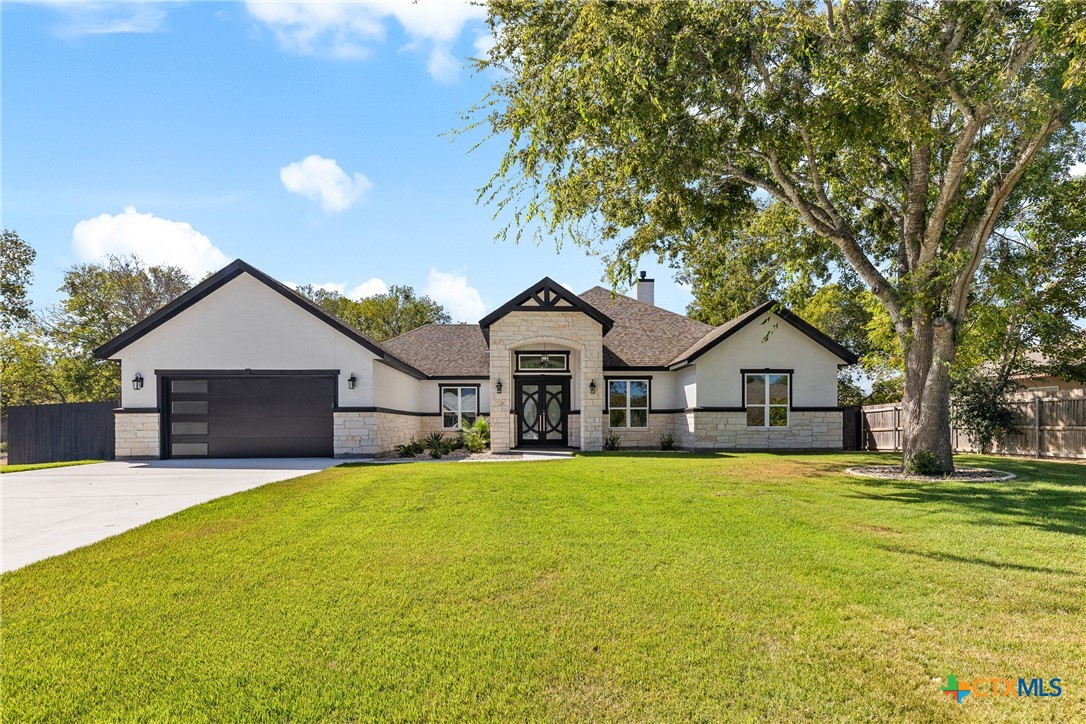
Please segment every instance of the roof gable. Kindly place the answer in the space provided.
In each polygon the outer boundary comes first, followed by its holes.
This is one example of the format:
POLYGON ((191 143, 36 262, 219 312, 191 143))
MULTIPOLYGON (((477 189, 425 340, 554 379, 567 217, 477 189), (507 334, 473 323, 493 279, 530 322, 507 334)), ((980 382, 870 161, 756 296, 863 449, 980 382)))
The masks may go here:
POLYGON ((842 360, 845 364, 855 364, 859 359, 854 353, 841 345, 828 336, 773 300, 770 300, 715 328, 672 360, 669 366, 674 367, 692 363, 699 357, 730 337, 764 314, 772 313, 842 360))
POLYGON ((415 377, 424 377, 422 373, 392 355, 375 340, 327 312, 321 307, 252 266, 238 259, 198 284, 165 306, 94 350, 93 354, 102 360, 111 357, 144 336, 199 302, 241 275, 247 274, 373 353, 385 363, 415 377))
POLYGON ((602 324, 604 336, 610 331, 614 323, 611 318, 548 277, 544 278, 525 290, 480 320, 479 324, 485 339, 489 342, 489 327, 513 311, 541 312, 566 311, 583 313, 602 324))

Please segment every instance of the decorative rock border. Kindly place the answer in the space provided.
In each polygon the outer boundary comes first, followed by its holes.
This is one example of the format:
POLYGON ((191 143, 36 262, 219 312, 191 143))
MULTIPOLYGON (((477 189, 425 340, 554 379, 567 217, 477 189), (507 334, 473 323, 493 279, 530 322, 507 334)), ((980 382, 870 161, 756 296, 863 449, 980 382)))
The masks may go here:
POLYGON ((976 468, 969 468, 959 469, 949 475, 908 475, 903 473, 901 466, 881 465, 847 467, 844 472, 854 476, 887 480, 929 482, 1001 482, 1015 479, 1015 475, 1007 472, 990 469, 976 468))

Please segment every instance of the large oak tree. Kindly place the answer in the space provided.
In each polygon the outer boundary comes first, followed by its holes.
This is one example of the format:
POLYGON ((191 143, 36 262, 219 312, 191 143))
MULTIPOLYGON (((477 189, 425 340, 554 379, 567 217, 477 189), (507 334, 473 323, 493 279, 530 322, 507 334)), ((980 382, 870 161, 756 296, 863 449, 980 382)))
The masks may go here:
POLYGON ((904 445, 906 464, 922 449, 935 453, 943 470, 953 470, 949 425, 949 373, 970 312, 973 282, 994 232, 1066 179, 1068 165, 1082 160, 1082 139, 1073 126, 1083 120, 1084 5, 1065 2, 835 2, 627 3, 491 0, 488 15, 496 43, 480 65, 497 71, 491 94, 479 108, 494 135, 509 141, 503 162, 481 196, 511 213, 511 229, 563 233, 580 243, 607 247, 611 281, 627 280, 645 252, 671 258, 776 207, 794 215, 823 245, 811 244, 799 233, 804 253, 841 266, 868 288, 888 314, 905 356, 904 445))

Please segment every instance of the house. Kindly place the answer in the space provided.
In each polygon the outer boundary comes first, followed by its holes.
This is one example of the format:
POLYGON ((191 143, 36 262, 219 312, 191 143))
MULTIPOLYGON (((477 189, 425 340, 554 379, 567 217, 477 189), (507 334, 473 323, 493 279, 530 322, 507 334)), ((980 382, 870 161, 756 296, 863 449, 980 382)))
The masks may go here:
POLYGON ((294 456, 368 456, 434 431, 454 432, 481 415, 490 418, 494 452, 539 445, 601 450, 606 437, 617 434, 623 446, 657 447, 662 434, 671 434, 677 447, 692 449, 841 449, 842 415, 837 403, 837 369, 857 361, 852 353, 783 308, 766 303, 717 328, 654 306, 653 281, 642 274, 633 299, 596 286, 579 296, 545 277, 475 324, 428 325, 379 344, 269 276, 238 259, 162 309, 97 349, 96 356, 121 362, 122 405, 116 412, 116 451, 119 458, 294 456))

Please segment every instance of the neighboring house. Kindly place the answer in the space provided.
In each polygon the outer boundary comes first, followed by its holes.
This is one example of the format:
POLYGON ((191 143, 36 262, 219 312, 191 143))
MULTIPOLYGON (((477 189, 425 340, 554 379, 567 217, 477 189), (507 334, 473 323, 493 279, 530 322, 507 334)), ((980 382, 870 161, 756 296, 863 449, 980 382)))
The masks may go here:
POLYGON ((768 302, 717 328, 653 306, 653 281, 641 276, 633 299, 596 287, 578 296, 547 278, 540 281, 475 324, 428 325, 380 344, 239 259, 94 352, 98 357, 121 361, 122 407, 116 411, 117 457, 365 456, 387 451, 411 438, 437 431, 452 433, 481 415, 490 418, 494 451, 537 445, 568 446, 600 451, 607 436, 617 434, 623 446, 658 447, 661 435, 671 434, 677 446, 692 449, 841 449, 843 419, 837 403, 837 369, 856 361, 855 355, 789 312, 768 302))
POLYGON ((1068 379, 1047 371, 1053 366, 1051 361, 1045 356, 1039 352, 1031 351, 1026 353, 1025 371, 1012 375, 1011 380, 1020 386, 1019 392, 1035 396, 1065 396, 1086 395, 1086 383, 1068 379))

